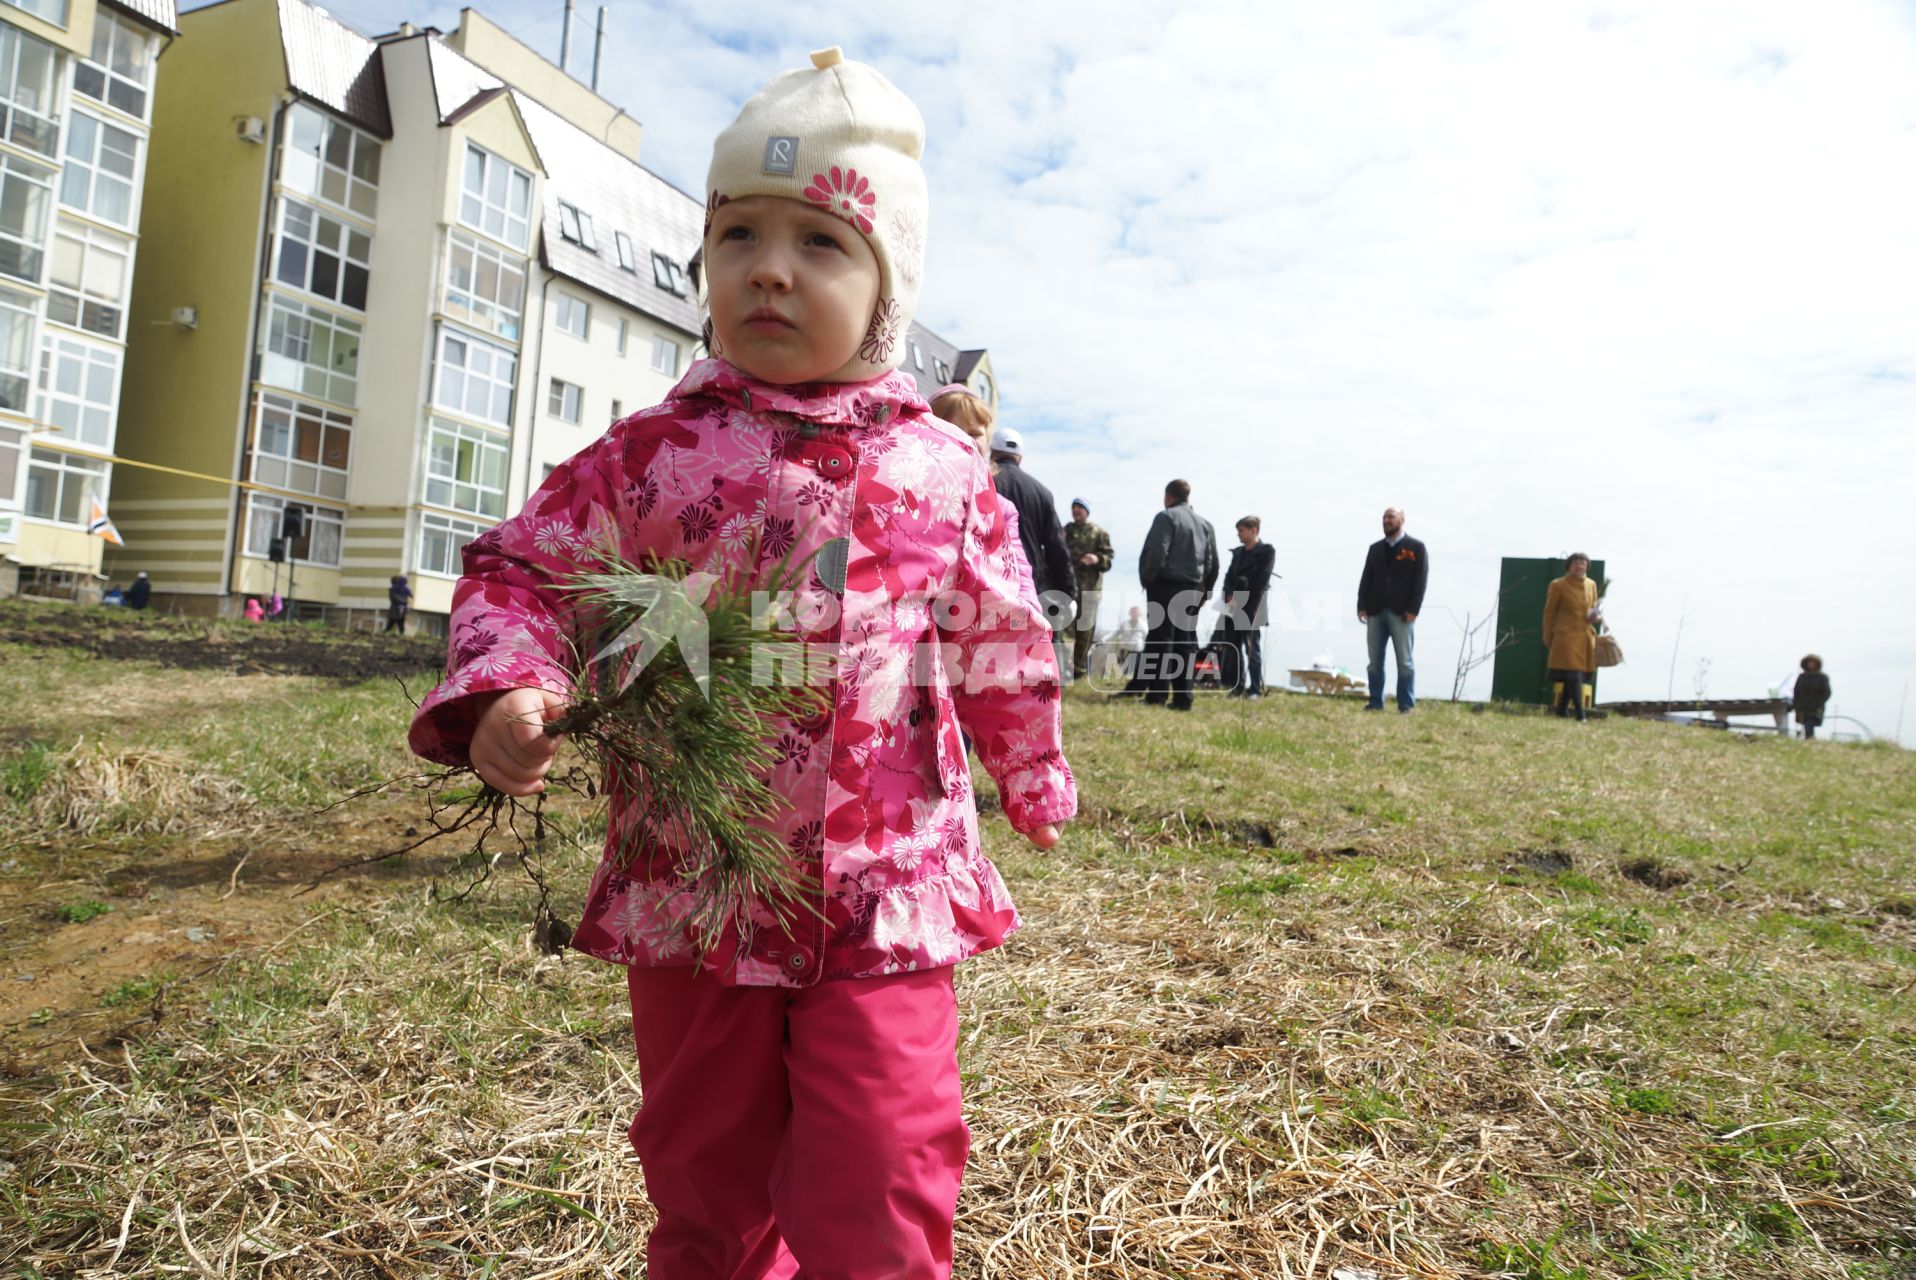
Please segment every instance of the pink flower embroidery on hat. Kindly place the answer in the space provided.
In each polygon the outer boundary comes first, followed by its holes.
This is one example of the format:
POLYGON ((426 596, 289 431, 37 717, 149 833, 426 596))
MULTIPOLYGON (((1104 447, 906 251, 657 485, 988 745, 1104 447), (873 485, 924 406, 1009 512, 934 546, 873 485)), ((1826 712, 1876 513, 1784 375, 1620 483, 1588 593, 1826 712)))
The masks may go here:
POLYGON ((901 308, 895 299, 886 298, 880 300, 875 309, 866 335, 859 349, 859 359, 874 364, 882 364, 889 360, 898 336, 901 308))
POLYGON ((864 234, 870 235, 874 226, 871 216, 875 210, 876 198, 868 179, 861 177, 855 169, 843 169, 833 165, 828 175, 816 173, 804 192, 807 199, 852 223, 864 234))

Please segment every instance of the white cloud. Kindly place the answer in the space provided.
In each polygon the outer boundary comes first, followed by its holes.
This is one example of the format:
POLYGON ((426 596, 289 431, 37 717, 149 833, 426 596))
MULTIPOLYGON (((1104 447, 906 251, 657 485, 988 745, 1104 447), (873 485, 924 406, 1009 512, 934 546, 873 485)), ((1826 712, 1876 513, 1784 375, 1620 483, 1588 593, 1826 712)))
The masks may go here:
MULTIPOLYGON (((684 10, 647 2, 614 7, 604 89, 645 123, 648 163, 696 192, 712 136, 763 79, 832 41, 888 72, 926 112, 934 206, 923 320, 957 341, 991 347, 1010 418, 1026 429, 1030 468, 1060 495, 1085 494, 1120 545, 1120 583, 1169 475, 1185 475, 1218 525, 1258 510, 1291 590, 1351 592, 1380 508, 1401 501, 1436 562, 1421 651, 1426 692, 1447 691, 1457 635, 1445 613, 1482 609, 1496 593, 1497 557, 1591 550, 1620 582, 1611 613, 1632 661, 1605 678, 1605 696, 1661 696, 1685 600, 1677 689, 1706 656, 1714 694, 1761 694, 1810 647, 1828 657, 1838 709, 1893 729, 1916 629, 1916 575, 1897 537, 1916 463, 1916 34, 1910 9, 1889 3, 1407 3, 1363 6, 984 4, 955 9, 755 3, 684 10)), ((1355 622, 1340 632, 1268 637, 1279 667, 1329 648, 1348 664, 1362 660, 1355 622)), ((487 8, 508 27, 549 17, 543 1, 487 8)), ((357 0, 360 6, 451 27, 458 14, 357 0)), ((543 22, 527 38, 556 50, 557 23, 543 22)))

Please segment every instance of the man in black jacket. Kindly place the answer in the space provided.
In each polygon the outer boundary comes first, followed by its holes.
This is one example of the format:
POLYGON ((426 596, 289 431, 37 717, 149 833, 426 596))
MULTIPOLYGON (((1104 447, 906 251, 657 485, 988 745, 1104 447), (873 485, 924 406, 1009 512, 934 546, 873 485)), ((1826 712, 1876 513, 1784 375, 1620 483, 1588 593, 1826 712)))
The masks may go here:
POLYGON ((1196 621, 1217 580, 1219 565, 1214 527, 1189 506, 1190 484, 1179 478, 1166 485, 1163 510, 1157 514, 1147 535, 1140 561, 1140 580, 1146 590, 1150 616, 1156 621, 1140 659, 1134 690, 1143 693, 1146 703, 1167 704, 1174 710, 1189 711, 1193 706, 1192 683, 1197 654, 1196 621))
POLYGON ((1397 676, 1396 697, 1399 713, 1409 713, 1415 706, 1413 648, 1415 620, 1422 609, 1430 563, 1424 543, 1404 533, 1404 511, 1393 506, 1382 514, 1384 538, 1370 545, 1358 592, 1357 616, 1367 627, 1369 701, 1366 710, 1383 710, 1384 646, 1387 638, 1394 650, 1397 676))
POLYGON ((1022 470, 1022 442, 1018 431, 1001 425, 992 432, 990 447, 995 490, 1018 512, 1020 541, 1033 575, 1034 584, 1054 633, 1054 648, 1059 657, 1061 683, 1068 681, 1070 667, 1064 654, 1062 633, 1075 613, 1068 603, 1076 598, 1076 579, 1051 490, 1022 470))
POLYGON ((1266 597, 1274 570, 1275 548, 1259 539, 1261 520, 1252 514, 1237 521, 1236 530, 1240 545, 1232 549, 1231 558, 1223 578, 1223 616, 1211 638, 1219 656, 1221 681, 1231 695, 1257 700, 1262 694, 1261 632, 1266 623, 1266 597))

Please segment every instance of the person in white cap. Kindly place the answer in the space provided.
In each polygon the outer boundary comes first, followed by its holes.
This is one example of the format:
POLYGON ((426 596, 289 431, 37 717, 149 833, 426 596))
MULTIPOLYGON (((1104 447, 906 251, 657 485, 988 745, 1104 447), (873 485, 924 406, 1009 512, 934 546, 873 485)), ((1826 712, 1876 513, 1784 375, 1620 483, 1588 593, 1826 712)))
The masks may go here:
MULTIPOLYGON (((1018 510, 1020 535, 1039 595, 1068 603, 1076 597, 1076 579, 1051 490, 1024 470, 1022 436, 1012 427, 1001 425, 994 429, 989 442, 996 490, 1018 510)), ((1062 627, 1070 618, 1054 619, 1054 625, 1062 627)))
POLYGON ((577 661, 568 642, 589 629, 575 581, 612 550, 629 563, 678 562, 745 588, 800 596, 784 623, 819 673, 817 711, 768 724, 770 804, 752 832, 785 850, 804 890, 737 904, 721 945, 704 948, 684 918, 715 855, 615 757, 606 849, 571 945, 626 968, 644 1106, 629 1131, 657 1217, 646 1251, 652 1277, 949 1277, 952 1223, 970 1136, 962 1118, 953 965, 1000 943, 1019 923, 1004 881, 983 852, 964 736, 994 781, 1009 825, 1045 849, 1076 810, 1075 785, 1063 755, 1058 666, 1039 601, 1026 585, 987 464, 960 430, 935 418, 899 364, 921 277, 927 208, 919 111, 881 75, 830 50, 770 82, 716 140, 700 277, 715 357, 695 364, 663 404, 625 418, 550 475, 523 510, 468 546, 452 609, 448 677, 419 708, 409 741, 426 758, 471 766, 488 785, 515 797, 540 792, 557 744, 543 726, 565 710, 577 661))

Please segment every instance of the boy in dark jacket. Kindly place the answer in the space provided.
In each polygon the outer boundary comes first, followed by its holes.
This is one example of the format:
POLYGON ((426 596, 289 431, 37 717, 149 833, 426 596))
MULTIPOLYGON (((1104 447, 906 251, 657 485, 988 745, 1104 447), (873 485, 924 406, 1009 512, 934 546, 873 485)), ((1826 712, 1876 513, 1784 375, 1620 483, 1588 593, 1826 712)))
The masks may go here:
POLYGON ((1397 675, 1396 696, 1399 713, 1409 713, 1414 707, 1414 623, 1422 608, 1427 583, 1429 560, 1425 544, 1403 532, 1405 518, 1403 510, 1391 506, 1382 515, 1384 537, 1370 546, 1358 591, 1357 616, 1367 626, 1369 710, 1383 709, 1384 649, 1387 639, 1394 650, 1397 675))
POLYGON ((1266 597, 1274 570, 1275 548, 1259 539, 1261 520, 1250 514, 1235 524, 1240 546, 1234 547, 1222 582, 1224 614, 1211 639, 1220 657, 1222 682, 1231 695, 1257 700, 1262 694, 1261 632, 1266 623, 1266 597))

